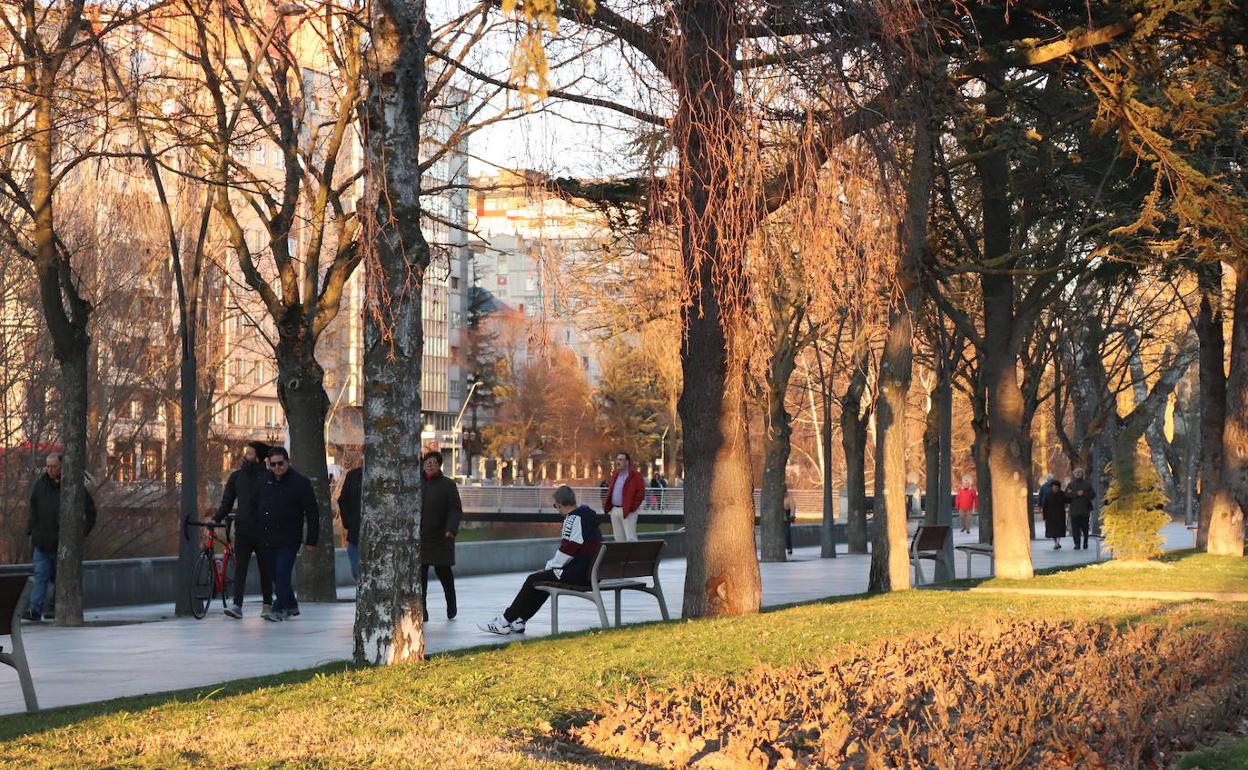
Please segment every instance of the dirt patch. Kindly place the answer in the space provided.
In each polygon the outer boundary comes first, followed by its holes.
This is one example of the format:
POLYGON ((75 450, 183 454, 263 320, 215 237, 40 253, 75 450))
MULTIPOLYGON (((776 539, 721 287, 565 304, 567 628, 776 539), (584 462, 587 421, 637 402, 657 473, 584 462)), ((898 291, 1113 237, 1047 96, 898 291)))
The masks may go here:
POLYGON ((636 691, 621 694, 595 721, 568 730, 572 738, 599 752, 669 767, 721 770, 752 768, 891 768, 955 770, 998 768, 1165 768, 1177 751, 1191 749, 1213 733, 1235 729, 1248 709, 1248 633, 1241 630, 1211 632, 1139 626, 1125 629, 1104 625, 1020 621, 884 643, 846 660, 782 668, 762 667, 739 677, 700 679, 674 692, 636 691))

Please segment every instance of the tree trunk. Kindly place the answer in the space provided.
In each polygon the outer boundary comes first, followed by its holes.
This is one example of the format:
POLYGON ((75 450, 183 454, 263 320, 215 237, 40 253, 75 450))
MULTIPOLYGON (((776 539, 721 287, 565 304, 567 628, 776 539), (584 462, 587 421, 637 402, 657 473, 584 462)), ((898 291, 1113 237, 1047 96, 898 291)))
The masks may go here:
MULTIPOLYGON (((1166 511, 1172 515, 1178 511, 1180 503, 1178 485, 1166 455, 1167 443, 1164 431, 1166 410, 1163 405, 1145 429, 1145 436, 1150 454, 1150 459, 1161 482, 1166 500, 1166 511)), ((1137 406, 1147 399, 1149 392, 1144 366, 1141 356, 1139 334, 1129 328, 1125 333, 1129 359, 1128 363, 1134 400, 1137 406)))
POLYGON ((757 220, 753 196, 743 192, 737 160, 746 140, 739 123, 734 60, 739 30, 730 5, 722 0, 684 0, 674 9, 682 40, 674 53, 678 104, 674 125, 679 158, 678 204, 681 217, 681 267, 683 284, 690 300, 681 307, 683 388, 678 407, 684 429, 685 511, 688 551, 683 611, 686 617, 733 615, 757 612, 761 599, 761 582, 754 542, 754 515, 745 402, 743 332, 743 259, 747 233, 757 220))
POLYGON ((786 470, 791 451, 791 416, 787 411, 785 402, 790 380, 796 364, 796 349, 791 336, 786 335, 779 343, 769 363, 766 399, 767 399, 766 426, 764 440, 764 463, 760 506, 761 554, 763 562, 782 562, 786 560, 784 499, 787 489, 786 470))
POLYGON ((930 405, 926 415, 924 431, 922 438, 924 453, 925 483, 923 506, 924 522, 930 525, 937 525, 939 515, 938 499, 939 491, 939 471, 941 458, 940 445, 940 417, 935 386, 929 394, 930 405))
POLYGON ((1225 503, 1215 504, 1214 513, 1210 521, 1207 548, 1210 554, 1242 556, 1244 552, 1244 511, 1248 504, 1248 263, 1241 263, 1235 266, 1235 286, 1229 373, 1226 380, 1225 420, 1222 437, 1223 472, 1222 483, 1230 499, 1225 503))
POLYGON ((1228 488, 1223 481, 1224 474, 1223 441, 1226 417, 1227 388, 1222 280, 1222 266, 1218 261, 1199 264, 1196 269, 1201 298, 1196 327, 1199 345, 1200 443, 1200 505, 1197 546, 1208 551, 1210 529, 1213 522, 1227 520, 1233 505, 1228 488))
POLYGON ((821 459, 823 480, 822 497, 821 558, 835 558, 837 554, 835 533, 836 511, 835 486, 833 476, 832 449, 832 425, 831 412, 832 400, 826 384, 824 384, 822 398, 823 411, 822 418, 822 430, 820 438, 822 448, 821 459))
POLYGON ((1031 422, 1027 415, 1024 416, 1022 448, 1023 464, 1027 471, 1025 478, 1026 504, 1029 540, 1036 540, 1036 518, 1034 508, 1031 503, 1032 491, 1037 489, 1034 468, 1034 444, 1031 434, 1031 422))
POLYGON ((62 422, 61 429, 63 449, 56 578, 55 585, 56 609, 55 624, 59 626, 79 626, 83 625, 82 576, 86 493, 84 473, 87 467, 88 345, 76 346, 64 357, 58 356, 61 373, 62 422))
POLYGON ((849 388, 841 401, 841 413, 840 417, 842 448, 845 454, 847 507, 847 549, 849 553, 864 554, 868 552, 867 535, 865 461, 869 415, 860 414, 862 397, 866 383, 866 363, 864 355, 852 375, 849 388))
MULTIPOLYGON (((1011 249, 1011 216, 1009 200, 1009 159, 1005 147, 995 146, 975 163, 981 181, 983 218, 982 224, 984 258, 991 264, 1007 260, 1001 271, 983 272, 981 276, 984 320, 983 349, 979 351, 988 412, 988 454, 993 500, 993 540, 996 575, 1003 578, 1024 579, 1032 576, 1027 479, 1029 469, 1024 465, 1023 396, 1018 378, 1018 324, 1015 312, 1015 285, 1007 257, 1011 249)), ((1005 98, 998 94, 989 99, 985 113, 990 120, 1003 118, 1006 112, 1005 98)))
POLYGON ((913 153, 907 189, 906 217, 899 227, 901 259, 880 372, 880 396, 877 414, 877 441, 882 448, 882 464, 876 468, 877 477, 883 472, 883 506, 877 497, 875 507, 875 528, 868 591, 892 591, 910 589, 910 564, 907 544, 906 467, 906 426, 907 404, 912 375, 913 351, 913 308, 919 307, 922 290, 918 277, 926 241, 926 230, 934 170, 930 130, 927 124, 930 115, 919 113, 915 119, 913 153))
MULTIPOLYGON (((952 526, 951 475, 950 467, 952 451, 951 440, 952 384, 943 366, 938 368, 936 383, 931 393, 931 408, 924 437, 926 470, 928 476, 926 482, 927 503, 925 513, 925 523, 952 526)), ((951 536, 946 543, 945 562, 936 562, 935 578, 938 582, 951 580, 955 577, 945 565, 954 565, 953 540, 951 536)))
POLYGON ((315 358, 315 339, 300 317, 279 327, 277 389, 288 427, 292 464, 311 481, 318 502, 320 535, 316 550, 299 558, 298 583, 301 599, 316 602, 333 602, 337 599, 334 563, 335 543, 326 454, 325 428, 330 403, 323 386, 324 371, 315 358))
POLYGON ((974 434, 971 452, 976 471, 975 483, 978 496, 978 541, 983 544, 991 544, 993 540, 993 517, 992 476, 989 460, 989 438, 986 400, 983 395, 982 386, 977 383, 975 387, 977 394, 972 399, 974 413, 972 423, 974 434))
POLYGON ((360 574, 354 633, 354 660, 358 663, 384 664, 420 659, 424 650, 419 565, 419 535, 422 480, 420 465, 422 423, 420 390, 423 343, 421 288, 431 254, 421 230, 420 183, 420 127, 426 84, 424 64, 430 33, 423 0, 378 0, 370 8, 371 51, 368 57, 365 135, 367 234, 373 247, 366 262, 370 302, 366 323, 364 424, 365 428, 360 574))

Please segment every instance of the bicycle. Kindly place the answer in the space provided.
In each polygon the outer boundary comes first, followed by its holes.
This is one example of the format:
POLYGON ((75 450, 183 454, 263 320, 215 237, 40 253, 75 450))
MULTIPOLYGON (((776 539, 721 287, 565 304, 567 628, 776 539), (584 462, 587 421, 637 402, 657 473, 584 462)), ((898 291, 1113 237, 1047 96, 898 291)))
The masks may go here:
POLYGON ((192 568, 190 587, 190 606, 192 614, 196 619, 204 618, 213 599, 220 594, 223 608, 227 608, 232 600, 236 563, 230 533, 230 526, 234 517, 230 516, 225 523, 187 521, 186 525, 204 528, 205 532, 202 548, 192 568), (222 553, 218 555, 215 548, 219 542, 222 547, 222 553), (225 538, 217 534, 218 529, 225 529, 225 538))

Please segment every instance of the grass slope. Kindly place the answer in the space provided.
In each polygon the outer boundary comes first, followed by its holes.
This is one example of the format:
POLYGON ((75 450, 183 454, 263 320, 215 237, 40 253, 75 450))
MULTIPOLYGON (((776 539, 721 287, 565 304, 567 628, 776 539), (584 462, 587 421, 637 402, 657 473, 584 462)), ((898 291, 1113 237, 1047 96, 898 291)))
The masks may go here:
POLYGON ((1248 594, 1248 558, 1212 555, 1188 550, 1169 553, 1161 558, 1141 563, 1109 561, 1076 569, 1062 568, 1047 571, 1028 581, 997 579, 983 581, 979 584, 986 587, 1082 589, 1098 590, 1236 592, 1248 594))

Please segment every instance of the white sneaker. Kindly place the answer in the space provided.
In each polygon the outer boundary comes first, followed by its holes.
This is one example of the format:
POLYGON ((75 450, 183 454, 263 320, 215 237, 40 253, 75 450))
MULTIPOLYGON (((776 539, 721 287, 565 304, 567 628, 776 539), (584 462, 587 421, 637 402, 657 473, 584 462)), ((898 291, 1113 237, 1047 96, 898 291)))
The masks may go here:
POLYGON ((521 634, 525 633, 526 628, 524 620, 518 618, 510 623, 510 628, 513 633, 521 634))
MULTIPOLYGON (((478 624, 478 628, 483 631, 499 635, 509 635, 514 630, 514 624, 509 622, 501 615, 484 624, 478 624)), ((519 620, 521 631, 523 630, 523 622, 519 620)))

